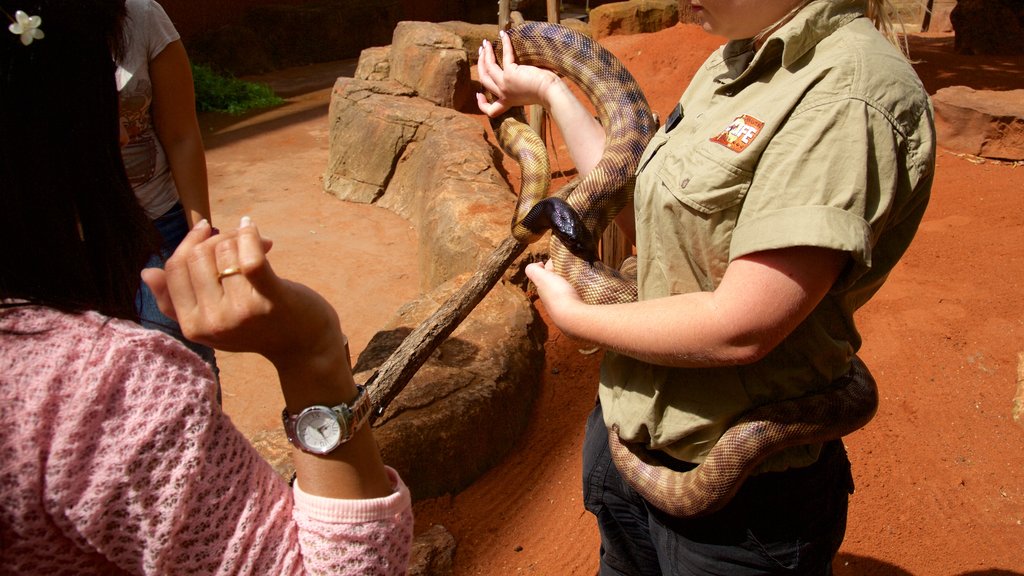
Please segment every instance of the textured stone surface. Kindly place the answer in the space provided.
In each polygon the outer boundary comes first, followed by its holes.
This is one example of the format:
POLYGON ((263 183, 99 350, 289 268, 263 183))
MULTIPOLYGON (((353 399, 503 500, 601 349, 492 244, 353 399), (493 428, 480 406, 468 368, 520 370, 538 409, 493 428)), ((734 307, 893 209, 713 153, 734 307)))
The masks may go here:
POLYGON ((1024 90, 995 91, 987 90, 977 90, 964 86, 954 86, 941 89, 933 96, 938 143, 944 147, 959 152, 983 157, 1007 160, 1024 160, 1024 90))
POLYGON ((957 3, 956 0, 933 0, 931 12, 924 15, 925 23, 923 30, 930 32, 939 32, 946 33, 953 32, 953 28, 950 19, 950 15, 957 3))
MULTIPOLYGON (((524 432, 540 380, 544 354, 545 326, 522 291, 516 286, 500 282, 432 355, 379 419, 374 432, 385 461, 399 471, 416 500, 460 491, 504 456, 524 432)), ((412 330, 437 310, 465 281, 468 275, 458 277, 398 311, 394 320, 374 336, 354 366, 357 382, 365 382, 412 330)))
POLYGON ((335 84, 330 113, 330 155, 323 182, 326 191, 344 200, 366 203, 376 203, 409 219, 416 228, 420 239, 422 287, 428 291, 458 274, 474 270, 509 233, 509 224, 514 208, 514 196, 495 166, 496 151, 487 142, 479 124, 457 112, 402 93, 400 86, 392 82, 371 82, 342 78, 335 84))
POLYGON ((389 96, 412 96, 413 90, 393 82, 370 82, 340 77, 335 84, 329 111, 330 133, 330 154, 324 178, 325 190, 341 199, 364 203, 373 203, 383 195, 397 162, 408 143, 414 138, 424 118, 437 108, 426 101, 403 97, 404 106, 399 107, 390 104, 389 96))
POLYGON ((471 64, 476 64, 478 55, 477 48, 482 45, 483 40, 488 40, 494 43, 498 43, 498 27, 496 23, 486 24, 476 24, 458 21, 439 22, 440 26, 460 37, 471 64))
POLYGON ((358 79, 372 81, 382 81, 387 80, 390 76, 390 46, 385 46, 381 47, 372 47, 364 49, 360 54, 357 66, 353 76, 358 79))
POLYGON ((675 25, 679 20, 679 3, 675 0, 631 0, 624 2, 618 2, 602 5, 590 11, 589 18, 591 33, 595 39, 613 35, 653 32, 675 25))
POLYGON ((443 107, 461 109, 468 101, 471 93, 469 63, 461 37, 437 24, 422 22, 399 22, 393 34, 390 57, 390 77, 402 84, 415 90, 418 96, 443 107))

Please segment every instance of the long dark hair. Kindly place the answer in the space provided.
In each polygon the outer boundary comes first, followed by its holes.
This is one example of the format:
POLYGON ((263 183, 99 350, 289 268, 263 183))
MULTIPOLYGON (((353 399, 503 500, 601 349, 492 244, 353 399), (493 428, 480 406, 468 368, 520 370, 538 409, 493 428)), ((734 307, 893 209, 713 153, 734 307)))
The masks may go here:
POLYGON ((19 299, 71 312, 94 310, 119 318, 137 319, 134 300, 140 283, 139 272, 158 244, 155 229, 137 202, 126 175, 120 153, 118 99, 114 78, 114 58, 123 43, 124 0, 1 0, 3 25, 0 29, 0 299, 19 299), (45 37, 26 46, 6 28, 18 9, 41 19, 45 37))

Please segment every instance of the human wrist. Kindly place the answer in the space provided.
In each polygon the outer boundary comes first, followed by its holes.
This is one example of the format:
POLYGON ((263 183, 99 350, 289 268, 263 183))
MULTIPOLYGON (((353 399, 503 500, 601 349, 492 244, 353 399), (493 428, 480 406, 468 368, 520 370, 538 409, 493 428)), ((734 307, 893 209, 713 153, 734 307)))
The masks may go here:
POLYGON ((550 110, 558 104, 559 99, 566 97, 571 97, 571 93, 568 87, 562 79, 555 73, 548 70, 544 70, 544 76, 538 86, 537 94, 541 106, 548 110, 550 110))
POLYGON ((356 387, 352 373, 349 354, 348 339, 339 331, 337 337, 304 353, 270 359, 278 373, 283 395, 289 410, 296 412, 313 404, 330 405, 350 401, 356 396, 356 387))

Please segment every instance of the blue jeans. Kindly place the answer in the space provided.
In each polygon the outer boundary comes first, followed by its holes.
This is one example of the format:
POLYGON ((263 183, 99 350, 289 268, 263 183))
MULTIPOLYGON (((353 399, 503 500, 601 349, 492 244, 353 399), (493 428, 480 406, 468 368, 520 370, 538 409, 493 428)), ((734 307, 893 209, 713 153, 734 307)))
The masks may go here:
MULTIPOLYGON (((219 382, 219 373, 213 348, 193 342, 185 338, 178 323, 160 312, 155 297, 146 284, 142 283, 136 299, 136 305, 139 312, 141 325, 147 328, 161 331, 174 337, 202 358, 210 367, 217 382, 217 397, 219 403, 221 396, 219 382)), ((160 253, 152 256, 145 266, 151 268, 163 268, 166 261, 190 231, 183 207, 177 202, 170 210, 153 221, 162 239, 160 253)))
MULTIPOLYGON (((818 461, 810 466, 777 473, 764 473, 748 478, 732 501, 718 512, 695 519, 672 518, 649 505, 622 478, 611 460, 601 406, 597 404, 588 419, 584 449, 583 473, 585 507, 596 516, 601 535, 600 576, 700 576, 721 575, 735 576, 776 574, 817 576, 832 574, 831 563, 845 535, 848 499, 854 488, 849 463, 841 440, 826 444, 818 461)), ((673 468, 685 470, 693 465, 673 460, 673 468)))

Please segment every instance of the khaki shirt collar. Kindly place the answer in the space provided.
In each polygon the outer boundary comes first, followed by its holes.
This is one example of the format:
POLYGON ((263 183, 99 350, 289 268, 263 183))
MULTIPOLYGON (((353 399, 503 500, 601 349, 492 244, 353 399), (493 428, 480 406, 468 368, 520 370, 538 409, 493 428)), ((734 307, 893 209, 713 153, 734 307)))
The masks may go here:
POLYGON ((724 86, 743 82, 763 67, 791 67, 822 40, 854 19, 865 15, 865 0, 813 0, 790 21, 771 34, 755 54, 752 39, 729 41, 721 52, 721 58, 711 58, 707 64, 710 68, 725 64, 727 71, 716 79, 724 86))

